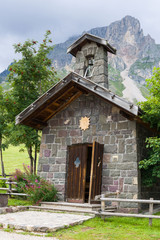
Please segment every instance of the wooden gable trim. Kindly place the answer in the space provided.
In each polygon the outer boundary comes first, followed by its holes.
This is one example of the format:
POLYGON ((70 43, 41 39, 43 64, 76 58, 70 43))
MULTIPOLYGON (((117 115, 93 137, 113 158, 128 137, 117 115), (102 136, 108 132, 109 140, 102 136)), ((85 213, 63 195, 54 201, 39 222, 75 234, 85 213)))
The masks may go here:
POLYGON ((99 97, 104 101, 108 102, 120 108, 123 112, 127 114, 127 117, 134 120, 138 118, 141 113, 140 109, 135 105, 121 98, 114 94, 109 90, 87 79, 82 77, 76 73, 72 72, 61 81, 49 90, 16 117, 16 124, 22 124, 33 127, 38 129, 42 129, 43 127, 47 125, 47 121, 57 114, 57 113, 61 111, 66 107, 73 101, 82 95, 82 94, 91 93, 99 97))
POLYGON ((76 55, 79 50, 80 49, 88 42, 93 42, 97 43, 97 44, 102 46, 109 52, 113 54, 116 54, 116 49, 111 46, 107 41, 106 39, 103 39, 91 34, 86 33, 83 35, 77 40, 69 47, 68 46, 67 53, 68 53, 72 54, 75 58, 76 55))

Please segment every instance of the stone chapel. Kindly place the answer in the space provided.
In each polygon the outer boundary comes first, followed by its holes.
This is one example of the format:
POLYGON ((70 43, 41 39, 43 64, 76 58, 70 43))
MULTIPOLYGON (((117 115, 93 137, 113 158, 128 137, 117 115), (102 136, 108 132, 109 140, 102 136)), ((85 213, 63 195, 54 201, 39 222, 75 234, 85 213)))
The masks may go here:
MULTIPOLYGON (((38 174, 42 177, 51 181, 58 190, 60 200, 63 201, 79 203, 93 203, 95 196, 105 192, 113 192, 120 191, 120 197, 125 198, 137 198, 148 197, 141 187, 141 178, 138 166, 139 161, 146 156, 145 141, 146 137, 152 134, 151 129, 141 119, 142 112, 139 107, 116 95, 109 90, 108 77, 108 52, 116 55, 116 51, 106 40, 87 33, 82 36, 68 48, 68 53, 73 55, 76 61, 74 67, 74 71, 69 74, 45 93, 16 117, 16 123, 25 125, 42 130, 42 136, 39 159, 38 170, 38 174)), ((133 210, 137 209, 137 204, 121 204, 121 208, 133 210)))

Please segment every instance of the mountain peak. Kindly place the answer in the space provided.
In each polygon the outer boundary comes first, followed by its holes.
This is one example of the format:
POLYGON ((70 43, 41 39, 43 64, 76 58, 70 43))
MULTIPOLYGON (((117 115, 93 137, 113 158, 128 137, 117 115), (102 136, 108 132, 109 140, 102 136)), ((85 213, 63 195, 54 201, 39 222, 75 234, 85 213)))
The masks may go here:
POLYGON ((134 45, 135 44, 137 39, 141 40, 144 36, 143 35, 143 30, 141 29, 139 20, 131 16, 126 16, 119 21, 118 21, 111 23, 107 28, 106 35, 106 39, 112 44, 116 44, 116 48, 118 49, 122 46, 119 46, 124 42, 124 38, 125 38, 127 42, 128 39, 130 43, 133 43, 130 45, 134 45), (131 37, 135 39, 131 41, 130 42, 131 37))

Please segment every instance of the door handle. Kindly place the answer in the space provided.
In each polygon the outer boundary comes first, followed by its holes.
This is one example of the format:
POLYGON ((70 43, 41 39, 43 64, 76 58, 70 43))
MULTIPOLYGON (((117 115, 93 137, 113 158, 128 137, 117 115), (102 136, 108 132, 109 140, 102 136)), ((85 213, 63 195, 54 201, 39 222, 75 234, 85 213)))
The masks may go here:
POLYGON ((100 166, 101 162, 100 160, 98 163, 98 168, 100 166))

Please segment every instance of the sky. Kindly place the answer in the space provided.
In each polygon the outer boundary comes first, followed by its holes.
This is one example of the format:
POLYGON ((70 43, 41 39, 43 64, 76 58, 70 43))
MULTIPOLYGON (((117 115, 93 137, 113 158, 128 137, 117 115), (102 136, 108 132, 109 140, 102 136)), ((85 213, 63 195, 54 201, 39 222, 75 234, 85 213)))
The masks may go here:
POLYGON ((18 43, 22 43, 28 39, 32 39, 42 41, 44 35, 47 30, 51 30, 52 33, 51 37, 54 44, 63 42, 73 35, 77 35, 92 28, 107 26, 113 22, 121 19, 127 15, 137 18, 139 20, 145 35, 149 34, 155 39, 156 43, 160 43, 160 13, 159 15, 160 4, 160 0, 84 0, 30 0, 0 0, 0 72, 6 69, 13 60, 20 58, 14 52, 13 44, 18 43))

